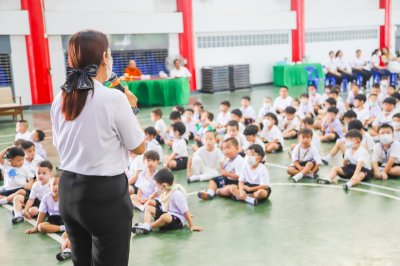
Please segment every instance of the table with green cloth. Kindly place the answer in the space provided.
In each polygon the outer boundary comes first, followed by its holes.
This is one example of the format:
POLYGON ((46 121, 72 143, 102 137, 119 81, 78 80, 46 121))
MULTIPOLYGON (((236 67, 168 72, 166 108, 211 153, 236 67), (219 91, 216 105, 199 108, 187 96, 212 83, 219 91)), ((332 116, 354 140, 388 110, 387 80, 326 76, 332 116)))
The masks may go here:
POLYGON ((189 82, 187 78, 177 78, 175 79, 165 79, 143 80, 124 82, 128 87, 131 92, 138 98, 138 106, 164 106, 183 105, 187 105, 189 100, 190 92, 190 87, 189 82))
POLYGON ((273 68, 273 81, 275 86, 285 86, 289 87, 298 86, 307 86, 308 80, 308 75, 305 69, 306 66, 314 66, 317 70, 319 79, 326 77, 323 71, 321 63, 304 63, 306 64, 283 65, 275 65, 273 68))

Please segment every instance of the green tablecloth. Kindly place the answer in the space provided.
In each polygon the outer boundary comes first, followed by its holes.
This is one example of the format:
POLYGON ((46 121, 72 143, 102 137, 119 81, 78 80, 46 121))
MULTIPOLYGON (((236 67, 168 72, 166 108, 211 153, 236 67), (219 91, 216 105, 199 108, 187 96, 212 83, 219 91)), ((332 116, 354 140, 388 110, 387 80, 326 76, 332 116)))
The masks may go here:
POLYGON ((313 66, 317 68, 319 78, 324 78, 325 76, 322 67, 320 63, 311 63, 307 64, 283 65, 277 65, 273 67, 273 81, 275 86, 285 86, 289 87, 296 86, 307 86, 308 77, 307 73, 305 69, 306 66, 313 66))
POLYGON ((187 78, 178 78, 176 79, 143 80, 137 81, 125 82, 131 92, 138 98, 138 106, 164 106, 183 105, 187 105, 188 103, 190 92, 190 86, 187 78))

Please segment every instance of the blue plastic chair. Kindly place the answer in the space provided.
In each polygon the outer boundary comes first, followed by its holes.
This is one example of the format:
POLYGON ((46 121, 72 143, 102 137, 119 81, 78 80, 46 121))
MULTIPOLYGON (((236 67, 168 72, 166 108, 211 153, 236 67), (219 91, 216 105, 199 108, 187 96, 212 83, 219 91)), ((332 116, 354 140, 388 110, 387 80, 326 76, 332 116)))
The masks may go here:
POLYGON ((356 81, 357 85, 361 88, 363 84, 363 76, 361 74, 357 74, 357 80, 356 81))
POLYGON ((347 92, 348 80, 346 77, 343 77, 342 84, 341 83, 342 90, 345 94, 347 92))
POLYGON ((390 73, 390 84, 394 85, 396 87, 398 82, 396 81, 398 81, 398 77, 397 73, 390 73))
POLYGON ((330 85, 332 86, 336 85, 336 79, 333 77, 326 77, 325 81, 325 85, 330 85))
POLYGON ((307 84, 309 85, 313 84, 316 88, 316 89, 318 93, 318 84, 320 79, 319 78, 317 69, 313 66, 306 66, 305 69, 307 72, 308 76, 308 80, 307 84))
POLYGON ((372 77, 373 83, 380 83, 381 78, 380 77, 379 73, 375 71, 372 71, 372 77))

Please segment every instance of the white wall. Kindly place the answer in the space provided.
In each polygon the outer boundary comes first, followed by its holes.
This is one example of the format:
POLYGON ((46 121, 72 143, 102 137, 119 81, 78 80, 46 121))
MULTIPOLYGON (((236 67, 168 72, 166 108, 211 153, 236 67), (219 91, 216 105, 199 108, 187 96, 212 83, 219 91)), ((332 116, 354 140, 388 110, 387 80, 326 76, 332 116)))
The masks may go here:
POLYGON ((60 35, 56 35, 54 36, 49 36, 48 38, 50 58, 51 74, 53 92, 54 98, 60 91, 60 86, 65 82, 66 78, 66 67, 64 59, 64 54, 62 44, 62 39, 60 35))
POLYGON ((29 27, 28 12, 26 11, 11 10, 3 11, 0 6, 0 35, 28 35, 30 31, 29 27))
POLYGON ((25 36, 21 35, 17 36, 18 35, 10 35, 11 52, 12 76, 14 84, 14 88, 15 96, 21 96, 23 105, 32 105, 31 95, 29 73, 28 66, 27 51, 26 47, 25 36))
MULTIPOLYGON (((93 12, 100 12, 104 13, 109 12, 154 12, 154 0, 112 0, 114 1, 106 0, 44 0, 45 11, 68 12, 86 12, 84 13, 93 12)), ((112 18, 107 16, 106 16, 103 18, 112 18)))
POLYGON ((12 0, 1 0, 0 3, 0 10, 20 10, 21 8, 21 6, 20 1, 12 0))

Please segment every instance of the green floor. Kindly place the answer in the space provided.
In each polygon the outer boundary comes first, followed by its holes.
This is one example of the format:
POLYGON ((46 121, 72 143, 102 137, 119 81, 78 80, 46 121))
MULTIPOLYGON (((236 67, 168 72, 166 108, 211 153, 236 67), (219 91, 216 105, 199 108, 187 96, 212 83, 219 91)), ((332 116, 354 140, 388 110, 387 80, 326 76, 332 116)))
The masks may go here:
MULTIPOLYGON (((255 207, 221 198, 206 202, 200 201, 196 195, 197 191, 206 187, 207 183, 186 184, 184 171, 176 174, 177 181, 185 186, 189 192, 188 201, 195 223, 204 227, 206 231, 199 233, 191 233, 187 230, 132 237, 130 265, 245 265, 396 265, 400 258, 398 250, 400 244, 398 220, 400 216, 400 180, 374 181, 359 186, 345 193, 339 185, 320 186, 309 180, 305 180, 298 184, 293 184, 289 181, 285 169, 290 161, 287 152, 267 156, 267 163, 273 183, 270 201, 255 207)), ((55 256, 59 249, 59 243, 45 235, 24 235, 23 231, 31 225, 24 223, 13 227, 10 221, 11 215, 8 210, 0 207, 0 265, 72 265, 71 262, 57 263, 55 256)), ((253 89, 231 93, 193 95, 191 101, 199 100, 205 104, 206 108, 217 113, 219 101, 229 99, 234 106, 238 106, 242 96, 251 94, 256 110, 260 107, 264 96, 277 96, 277 90, 272 87, 258 87, 253 89)), ((25 113, 32 126, 49 130, 48 111, 30 111, 25 113)), ((14 124, 3 119, 0 123, 0 148, 3 148, 13 140, 14 124)), ((139 118, 143 126, 150 125, 149 109, 142 109, 139 118)), ((57 157, 49 138, 45 145, 50 149, 49 158, 56 163, 57 157)), ((134 222, 142 220, 141 214, 135 211, 134 222)), ((324 176, 330 168, 325 166, 319 172, 324 176)), ((321 145, 323 155, 329 149, 329 145, 321 145)), ((170 106, 162 109, 168 115, 170 106)), ((297 90, 291 95, 298 95, 302 90, 297 90)), ((338 155, 336 163, 340 163, 338 155)))

